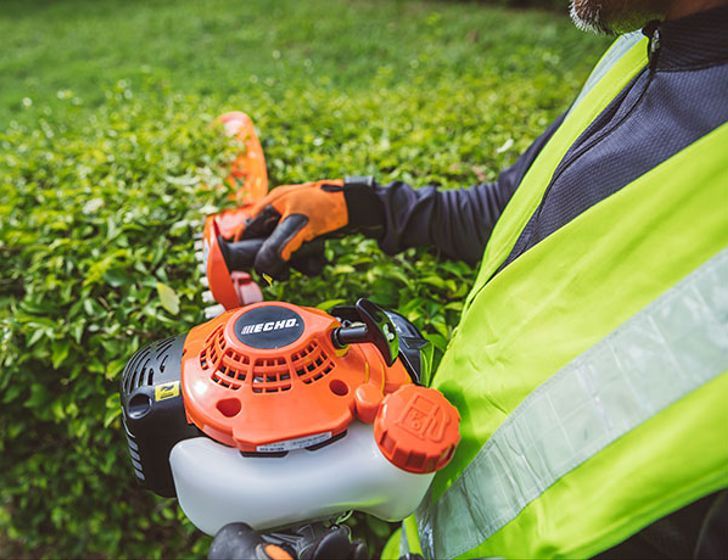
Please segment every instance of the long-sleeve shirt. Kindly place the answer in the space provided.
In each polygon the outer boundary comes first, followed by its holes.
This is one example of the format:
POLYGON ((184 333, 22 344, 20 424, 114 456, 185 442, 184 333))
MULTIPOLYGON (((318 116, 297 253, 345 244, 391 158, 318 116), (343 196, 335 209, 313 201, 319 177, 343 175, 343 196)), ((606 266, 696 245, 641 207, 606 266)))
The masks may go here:
MULTIPOLYGON (((571 146, 556 171, 539 207, 530 220, 503 266, 507 265, 521 254, 592 206, 616 192, 644 173, 725 122, 728 117, 728 8, 722 7, 674 21, 650 26, 643 32, 650 37, 650 63, 625 88, 571 146)), ((563 114, 518 158, 514 165, 503 171, 495 182, 476 185, 466 189, 440 190, 434 187, 415 189, 399 181, 376 189, 384 210, 385 226, 379 240, 382 250, 391 254, 413 246, 432 246, 447 257, 474 263, 479 260, 495 224, 526 172, 563 119, 563 114)))

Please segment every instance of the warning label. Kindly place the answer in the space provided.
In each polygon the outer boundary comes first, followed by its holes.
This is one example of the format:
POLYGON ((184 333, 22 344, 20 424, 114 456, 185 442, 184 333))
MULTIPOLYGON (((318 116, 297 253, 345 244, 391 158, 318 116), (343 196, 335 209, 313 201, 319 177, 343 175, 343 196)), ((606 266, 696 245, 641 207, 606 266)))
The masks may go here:
POLYGON ((160 401, 179 396, 180 392, 180 384, 179 380, 174 382, 156 385, 155 388, 155 401, 160 401))
POLYGON ((322 443, 332 438, 332 432, 325 432, 308 436, 257 446, 256 451, 265 453, 289 451, 308 447, 322 443))

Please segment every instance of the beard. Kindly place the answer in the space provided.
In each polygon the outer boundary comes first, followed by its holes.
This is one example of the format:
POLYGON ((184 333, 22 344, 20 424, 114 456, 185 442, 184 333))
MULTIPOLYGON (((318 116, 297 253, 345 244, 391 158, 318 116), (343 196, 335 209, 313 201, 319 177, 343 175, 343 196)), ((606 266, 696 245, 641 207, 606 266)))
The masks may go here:
POLYGON ((572 19, 579 29, 596 33, 611 35, 635 30, 641 28, 648 22, 655 19, 660 19, 664 16, 666 0, 571 0, 570 13, 572 19))

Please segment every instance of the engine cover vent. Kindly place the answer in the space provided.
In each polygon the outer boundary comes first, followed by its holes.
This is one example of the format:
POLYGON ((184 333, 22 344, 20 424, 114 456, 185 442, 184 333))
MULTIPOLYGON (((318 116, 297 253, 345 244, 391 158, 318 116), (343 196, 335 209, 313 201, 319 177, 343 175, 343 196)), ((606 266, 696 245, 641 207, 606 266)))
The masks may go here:
POLYGON ((290 390, 292 386, 291 379, 294 375, 305 384, 310 384, 320 380, 334 371, 335 365, 326 351, 316 340, 311 340, 301 349, 288 353, 282 352, 277 356, 254 359, 246 353, 237 350, 228 344, 224 331, 224 325, 219 325, 208 337, 199 358, 200 368, 210 372, 210 380, 232 391, 238 391, 247 381, 254 394, 271 393, 290 390))
POLYGON ((170 350, 178 337, 170 337, 165 339, 158 341, 138 351, 127 364, 122 373, 121 387, 124 394, 128 394, 138 387, 153 385, 156 377, 165 372, 170 354, 170 350))

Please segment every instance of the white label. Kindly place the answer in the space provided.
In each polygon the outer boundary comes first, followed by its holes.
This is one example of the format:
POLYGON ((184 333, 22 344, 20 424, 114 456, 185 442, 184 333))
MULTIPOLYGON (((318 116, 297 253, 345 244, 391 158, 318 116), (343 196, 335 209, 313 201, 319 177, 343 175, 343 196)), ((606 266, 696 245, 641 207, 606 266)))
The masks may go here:
POLYGON ((256 450, 259 452, 277 452, 288 451, 308 447, 319 444, 331 439, 333 433, 329 432, 325 432, 304 437, 281 441, 263 445, 257 446, 256 450))

